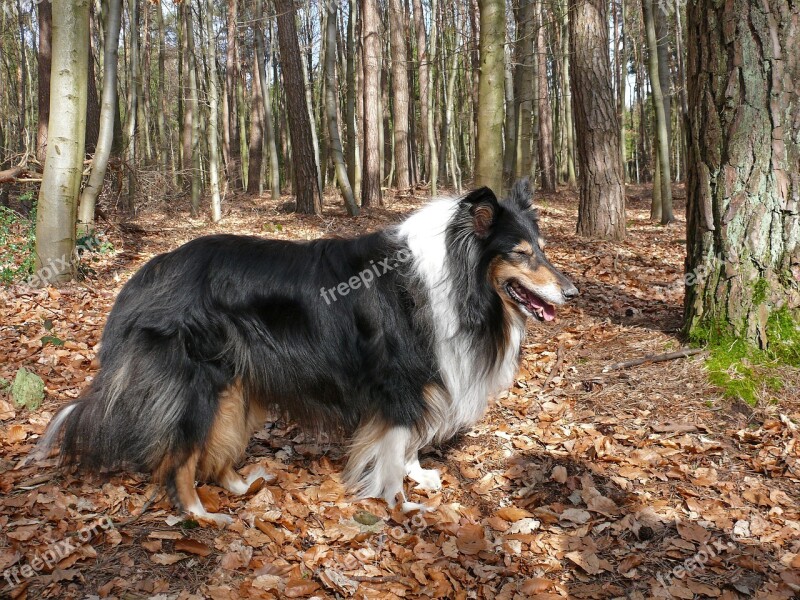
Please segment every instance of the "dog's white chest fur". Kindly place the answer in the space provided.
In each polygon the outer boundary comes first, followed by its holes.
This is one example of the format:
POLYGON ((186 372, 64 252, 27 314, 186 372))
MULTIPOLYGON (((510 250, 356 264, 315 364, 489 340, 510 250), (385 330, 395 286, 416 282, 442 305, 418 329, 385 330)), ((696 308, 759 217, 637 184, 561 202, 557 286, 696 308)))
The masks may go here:
POLYGON ((432 203, 412 216, 399 227, 398 235, 408 246, 413 256, 413 267, 427 289, 433 318, 436 351, 440 372, 449 397, 439 399, 436 409, 437 419, 427 421, 429 441, 446 440, 463 428, 473 425, 483 416, 489 398, 510 386, 517 371, 519 349, 525 333, 525 320, 521 316, 512 323, 509 342, 505 349, 505 354, 497 364, 487 372, 481 351, 474 346, 475 339, 459 329, 458 312, 454 299, 453 280, 448 271, 446 240, 447 226, 458 206, 458 199, 445 198, 432 203))

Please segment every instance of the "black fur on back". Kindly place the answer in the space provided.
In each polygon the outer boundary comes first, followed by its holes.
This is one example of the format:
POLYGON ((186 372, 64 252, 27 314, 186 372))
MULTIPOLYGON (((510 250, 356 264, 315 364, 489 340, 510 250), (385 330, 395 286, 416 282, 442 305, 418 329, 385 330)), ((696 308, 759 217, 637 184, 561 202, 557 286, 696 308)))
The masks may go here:
POLYGON ((76 401, 62 424, 61 461, 95 470, 126 468, 155 470, 165 455, 185 456, 202 442, 213 421, 220 392, 236 380, 242 381, 248 401, 257 402, 312 430, 352 430, 366 417, 380 413, 389 424, 412 426, 425 411, 422 387, 438 380, 430 320, 416 281, 403 261, 402 248, 384 231, 351 240, 330 239, 301 243, 228 235, 202 237, 147 262, 122 289, 105 326, 100 353, 101 370, 85 394, 76 401), (333 288, 368 269, 378 273, 368 290, 363 286, 326 302, 320 288, 333 288), (384 271, 387 257, 392 269, 384 271))

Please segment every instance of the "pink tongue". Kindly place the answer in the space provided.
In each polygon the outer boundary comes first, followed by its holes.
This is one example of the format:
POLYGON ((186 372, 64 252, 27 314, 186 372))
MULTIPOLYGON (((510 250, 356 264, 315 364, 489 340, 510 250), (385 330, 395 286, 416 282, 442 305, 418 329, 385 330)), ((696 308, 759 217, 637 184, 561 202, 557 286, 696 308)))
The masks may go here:
POLYGON ((526 293, 525 295, 529 303, 534 307, 542 310, 542 315, 545 321, 553 321, 555 318, 555 307, 532 294, 526 293))
POLYGON ((555 318, 555 309, 552 305, 545 303, 543 309, 543 315, 545 321, 553 321, 555 318))

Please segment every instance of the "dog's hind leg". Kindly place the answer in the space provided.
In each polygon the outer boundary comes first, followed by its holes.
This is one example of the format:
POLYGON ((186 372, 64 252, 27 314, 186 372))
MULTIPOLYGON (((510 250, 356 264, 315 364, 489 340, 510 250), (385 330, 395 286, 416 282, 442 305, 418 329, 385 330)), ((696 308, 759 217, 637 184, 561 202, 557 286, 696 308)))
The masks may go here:
POLYGON ((251 472, 246 479, 234 471, 234 465, 242 458, 252 433, 263 424, 267 413, 256 404, 248 402, 245 396, 240 382, 236 382, 220 393, 216 414, 199 459, 199 478, 213 480, 232 493, 238 495, 246 493, 252 483, 259 478, 271 479, 264 469, 260 467, 251 472))
POLYGON ((182 461, 177 461, 171 456, 166 457, 157 471, 156 476, 164 485, 173 503, 182 510, 200 519, 212 521, 219 525, 226 525, 233 522, 233 518, 227 515, 206 511, 197 493, 195 485, 195 480, 200 452, 199 448, 182 461))

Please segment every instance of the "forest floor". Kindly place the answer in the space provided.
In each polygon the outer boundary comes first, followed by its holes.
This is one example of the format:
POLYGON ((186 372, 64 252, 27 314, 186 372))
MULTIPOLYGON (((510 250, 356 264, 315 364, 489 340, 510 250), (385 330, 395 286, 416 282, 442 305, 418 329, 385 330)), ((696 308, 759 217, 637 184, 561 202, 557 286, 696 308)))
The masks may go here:
POLYGON ((92 255, 86 280, 57 289, 0 288, 0 376, 10 381, 22 366, 43 378, 47 398, 35 412, 13 406, 8 392, 0 392, 0 585, 0 596, 20 598, 366 598, 539 598, 793 598, 800 588, 800 375, 789 370, 783 392, 765 390, 765 401, 754 407, 724 397, 708 383, 702 356, 603 372, 612 363, 680 349, 685 222, 663 228, 649 222, 649 190, 628 188, 628 239, 623 243, 590 242, 574 236, 578 198, 570 192, 538 196, 548 255, 579 287, 582 295, 551 323, 531 323, 516 384, 493 404, 484 420, 454 443, 426 454, 422 465, 442 469, 443 489, 437 493, 409 490, 410 498, 436 509, 406 517, 377 500, 351 502, 341 486, 342 446, 317 446, 290 423, 271 423, 253 437, 245 463, 264 465, 278 479, 237 498, 210 484, 200 488, 206 507, 240 517, 224 531, 177 518, 163 498, 147 504, 153 492, 146 475, 69 476, 46 465, 20 466, 57 408, 77 396, 96 371, 95 355, 105 318, 120 287, 147 259, 200 235, 225 231, 294 239, 361 233, 394 223, 425 200, 423 190, 413 197, 388 198, 387 207, 350 220, 335 203, 321 219, 291 214, 282 201, 244 196, 226 199, 226 214, 219 226, 189 217, 184 204, 152 209, 124 224, 101 223, 112 249, 92 255))

